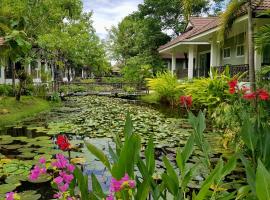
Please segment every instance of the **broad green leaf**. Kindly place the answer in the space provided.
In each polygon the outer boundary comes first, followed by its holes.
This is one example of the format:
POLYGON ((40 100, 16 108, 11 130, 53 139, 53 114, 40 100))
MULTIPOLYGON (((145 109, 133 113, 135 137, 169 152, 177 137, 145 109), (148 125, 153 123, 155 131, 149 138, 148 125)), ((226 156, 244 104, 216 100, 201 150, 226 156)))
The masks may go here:
POLYGON ((102 151, 93 145, 89 143, 87 143, 85 142, 87 149, 95 156, 110 170, 111 170, 111 168, 110 163, 108 157, 102 152, 104 151, 102 151))
POLYGON ((136 163, 137 163, 140 151, 141 145, 140 141, 140 137, 137 135, 133 134, 126 140, 125 141, 124 145, 121 150, 118 163, 114 164, 112 168, 112 175, 117 179, 121 179, 124 175, 126 173, 130 174, 129 175, 129 176, 134 177, 134 168, 136 163))
POLYGON ((269 200, 270 198, 270 175, 269 171, 268 171, 260 160, 258 160, 258 165, 256 175, 256 193, 259 200, 269 200))
POLYGON ((145 151, 146 161, 146 165, 149 173, 152 174, 154 173, 155 167, 155 152, 153 140, 152 136, 151 136, 147 145, 147 147, 145 151))
POLYGON ((101 198, 105 198, 106 196, 103 191, 101 186, 98 180, 94 174, 91 174, 92 184, 92 190, 95 195, 101 198))
POLYGON ((198 194, 195 198, 195 200, 205 200, 207 195, 209 191, 210 186, 213 184, 216 179, 221 176, 221 174, 223 166, 223 162, 224 161, 220 160, 213 171, 210 174, 203 183, 198 194))
POLYGON ((109 153, 113 161, 116 163, 118 162, 118 157, 110 145, 109 146, 109 153))
POLYGON ((135 197, 135 200, 146 200, 149 194, 150 190, 150 186, 149 181, 145 179, 139 186, 137 190, 137 193, 135 197))
POLYGON ((133 132, 133 127, 132 120, 130 116, 130 114, 128 111, 126 118, 126 120, 124 130, 125 139, 127 140, 132 134, 133 132))
POLYGON ((251 124, 249 120, 245 120, 243 125, 241 131, 240 135, 246 146, 253 152, 254 152, 257 145, 258 138, 254 127, 252 122, 251 124))
POLYGON ((247 181, 253 193, 255 194, 256 188, 255 184, 256 180, 256 175, 254 170, 252 166, 251 165, 250 161, 249 161, 242 155, 240 155, 242 162, 245 167, 246 174, 247 178, 247 181))
POLYGON ((236 156, 232 156, 224 166, 222 170, 222 175, 223 177, 229 174, 231 171, 235 169, 237 162, 236 156))
POLYGON ((84 176, 81 170, 76 166, 75 165, 74 176, 76 178, 78 185, 79 188, 81 193, 81 200, 89 200, 88 185, 88 175, 84 176))
POLYGON ((175 171, 169 161, 167 157, 165 155, 163 158, 163 161, 166 167, 166 173, 165 175, 167 176, 164 176, 166 180, 170 182, 170 186, 171 184, 173 185, 173 189, 174 189, 172 194, 176 195, 178 192, 179 182, 178 177, 175 171))

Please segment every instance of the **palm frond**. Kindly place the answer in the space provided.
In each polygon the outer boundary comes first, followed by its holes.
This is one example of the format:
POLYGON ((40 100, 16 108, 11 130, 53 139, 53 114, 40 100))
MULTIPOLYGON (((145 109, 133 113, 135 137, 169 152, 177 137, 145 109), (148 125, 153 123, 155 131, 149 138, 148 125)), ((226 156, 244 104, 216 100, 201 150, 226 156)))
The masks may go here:
POLYGON ((259 28, 256 34, 255 35, 255 43, 258 51, 260 52, 266 48, 269 47, 270 43, 270 24, 267 24, 259 28))
POLYGON ((231 0, 226 10, 222 15, 221 13, 220 20, 221 24, 220 25, 220 29, 218 34, 218 38, 221 44, 223 44, 225 39, 227 35, 231 29, 236 19, 237 19, 240 8, 248 1, 244 0, 231 0))

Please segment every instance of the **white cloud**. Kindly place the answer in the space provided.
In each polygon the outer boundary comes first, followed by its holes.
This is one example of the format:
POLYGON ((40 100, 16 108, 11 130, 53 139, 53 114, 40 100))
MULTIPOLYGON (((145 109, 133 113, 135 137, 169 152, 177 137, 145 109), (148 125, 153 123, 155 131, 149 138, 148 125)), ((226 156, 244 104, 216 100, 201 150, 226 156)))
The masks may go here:
POLYGON ((84 0, 84 9, 86 12, 93 11, 93 19, 94 23, 93 24, 96 30, 98 35, 102 38, 105 38, 107 32, 105 28, 109 29, 112 25, 117 25, 124 17, 137 10, 137 8, 138 4, 142 2, 144 0, 90 0, 84 0))

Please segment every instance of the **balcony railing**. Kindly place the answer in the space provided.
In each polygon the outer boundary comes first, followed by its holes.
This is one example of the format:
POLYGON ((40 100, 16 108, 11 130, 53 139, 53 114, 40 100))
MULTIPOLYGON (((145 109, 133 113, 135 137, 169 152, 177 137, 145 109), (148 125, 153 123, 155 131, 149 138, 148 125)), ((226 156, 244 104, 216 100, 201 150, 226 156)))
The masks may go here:
MULTIPOLYGON (((216 66, 217 69, 219 74, 223 72, 226 68, 228 66, 229 68, 229 72, 231 77, 232 77, 240 73, 240 74, 246 72, 248 72, 249 68, 249 65, 247 64, 244 64, 240 65, 231 65, 220 66, 216 66)), ((243 81, 247 81, 249 80, 248 73, 247 74, 244 78, 243 76, 243 81)))

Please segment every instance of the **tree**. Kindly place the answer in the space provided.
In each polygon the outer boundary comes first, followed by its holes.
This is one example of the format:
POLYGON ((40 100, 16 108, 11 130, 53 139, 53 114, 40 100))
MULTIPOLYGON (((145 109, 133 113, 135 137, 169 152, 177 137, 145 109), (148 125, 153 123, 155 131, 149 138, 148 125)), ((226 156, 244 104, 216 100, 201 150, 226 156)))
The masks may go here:
MULTIPOLYGON (((109 48, 108 48, 111 53, 112 59, 117 61, 123 65, 121 66, 140 68, 139 66, 135 67, 134 63, 140 63, 138 62, 134 62, 134 59, 138 61, 144 61, 140 64, 151 66, 152 73, 156 71, 163 66, 163 63, 159 56, 158 51, 157 52, 158 47, 164 44, 170 40, 169 36, 162 32, 161 27, 157 20, 152 18, 142 18, 139 13, 136 12, 126 17, 119 23, 117 27, 112 27, 109 33, 109 38, 107 42, 109 48), (129 62, 130 64, 132 59, 132 65, 128 65, 129 62)), ((129 70, 123 70, 126 72, 129 70)))
POLYGON ((252 0, 231 0, 225 12, 222 14, 221 19, 222 24, 221 27, 219 35, 221 40, 225 39, 232 26, 239 15, 239 12, 238 12, 243 5, 247 5, 246 8, 245 6, 248 17, 248 34, 247 32, 248 37, 248 41, 249 67, 249 81, 251 85, 251 90, 254 91, 256 86, 255 80, 255 73, 254 52, 254 32, 253 17, 252 0))
POLYGON ((189 18, 189 16, 198 16, 209 13, 209 11, 214 11, 213 14, 216 14, 221 9, 221 5, 225 0, 216 0, 212 1, 208 0, 145 0, 144 3, 139 5, 139 13, 142 17, 155 19, 157 23, 160 23, 162 30, 167 33, 172 37, 180 35, 180 33, 184 31, 189 18))

